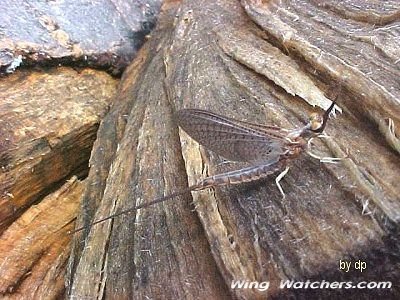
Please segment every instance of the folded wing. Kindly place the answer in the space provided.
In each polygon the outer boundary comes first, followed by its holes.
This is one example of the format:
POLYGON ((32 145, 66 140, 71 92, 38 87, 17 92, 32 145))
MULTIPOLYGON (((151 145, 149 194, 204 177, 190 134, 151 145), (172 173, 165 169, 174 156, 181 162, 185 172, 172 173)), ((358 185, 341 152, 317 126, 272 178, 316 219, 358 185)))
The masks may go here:
POLYGON ((228 160, 237 161, 254 162, 258 163, 265 162, 272 163, 278 161, 281 155, 286 153, 284 136, 286 131, 273 126, 264 126, 235 120, 212 113, 207 111, 195 109, 185 109, 177 112, 176 116, 178 124, 185 132, 200 144, 228 160))

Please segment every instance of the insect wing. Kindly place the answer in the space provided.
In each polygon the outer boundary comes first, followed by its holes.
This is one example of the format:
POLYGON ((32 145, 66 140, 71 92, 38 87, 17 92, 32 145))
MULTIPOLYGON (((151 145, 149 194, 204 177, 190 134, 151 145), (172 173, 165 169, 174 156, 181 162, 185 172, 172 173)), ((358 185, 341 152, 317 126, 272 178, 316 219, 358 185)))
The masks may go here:
POLYGON ((200 144, 227 159, 234 161, 259 162, 274 162, 278 161, 280 156, 286 152, 284 148, 284 133, 277 127, 269 126, 265 126, 233 120, 207 111, 195 109, 185 109, 177 112, 177 117, 178 125, 190 136, 200 144))

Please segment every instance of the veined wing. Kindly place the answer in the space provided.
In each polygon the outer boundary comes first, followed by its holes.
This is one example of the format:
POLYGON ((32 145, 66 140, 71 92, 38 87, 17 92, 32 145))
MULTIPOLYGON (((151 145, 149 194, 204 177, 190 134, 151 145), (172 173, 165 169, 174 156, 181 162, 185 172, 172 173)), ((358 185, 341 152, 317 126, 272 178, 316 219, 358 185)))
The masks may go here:
POLYGON ((288 132, 277 127, 259 125, 235 120, 206 111, 197 109, 185 109, 177 112, 177 116, 178 125, 190 136, 200 144, 227 159, 235 161, 260 162, 275 162, 286 152, 284 136, 288 132))

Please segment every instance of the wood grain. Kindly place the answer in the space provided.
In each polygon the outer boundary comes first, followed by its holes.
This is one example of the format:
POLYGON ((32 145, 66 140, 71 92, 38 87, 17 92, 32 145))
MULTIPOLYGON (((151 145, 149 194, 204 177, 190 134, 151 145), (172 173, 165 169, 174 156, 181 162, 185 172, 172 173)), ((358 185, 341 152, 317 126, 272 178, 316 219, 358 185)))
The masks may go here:
POLYGON ((329 105, 324 94, 333 85, 343 85, 337 102, 343 113, 327 125, 326 132, 330 137, 315 142, 314 149, 324 156, 336 156, 344 158, 338 165, 327 165, 307 156, 294 161, 288 174, 281 183, 287 196, 283 200, 272 178, 252 183, 203 191, 146 209, 94 226, 77 239, 71 261, 69 294, 71 298, 203 298, 218 299, 232 297, 244 299, 280 298, 399 296, 398 285, 389 290, 279 290, 279 280, 378 281, 399 282, 399 270, 400 170, 398 141, 399 107, 399 73, 396 43, 398 18, 387 17, 398 14, 397 2, 389 2, 388 7, 374 6, 374 19, 366 18, 370 11, 365 1, 355 9, 333 0, 321 5, 316 1, 221 1, 168 1, 164 3, 158 27, 124 76, 117 101, 101 125, 91 161, 92 166, 85 195, 88 209, 83 212, 84 225, 115 212, 185 188, 199 179, 237 167, 223 164, 220 158, 200 146, 177 128, 172 112, 185 108, 200 108, 241 120, 280 126, 289 129, 300 127, 314 105, 325 109, 329 105), (270 281, 272 286, 265 292, 254 289, 231 289, 231 280, 270 281), (339 260, 365 261, 369 267, 363 274, 356 270, 347 273, 339 270, 339 260), (396 125, 388 130, 389 119, 396 125), (378 25, 375 14, 382 15, 378 25))

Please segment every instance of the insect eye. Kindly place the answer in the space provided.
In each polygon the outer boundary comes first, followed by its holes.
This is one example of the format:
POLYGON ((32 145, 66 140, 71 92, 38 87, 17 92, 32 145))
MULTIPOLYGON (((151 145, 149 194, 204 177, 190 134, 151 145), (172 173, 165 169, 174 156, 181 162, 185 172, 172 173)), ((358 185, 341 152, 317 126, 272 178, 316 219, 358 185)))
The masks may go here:
POLYGON ((321 128, 323 122, 323 118, 318 114, 316 113, 312 113, 309 118, 310 125, 310 129, 313 131, 316 131, 321 128))
POLYGON ((317 114, 319 113, 311 113, 309 117, 309 121, 311 122, 317 119, 320 119, 319 115, 317 114))

